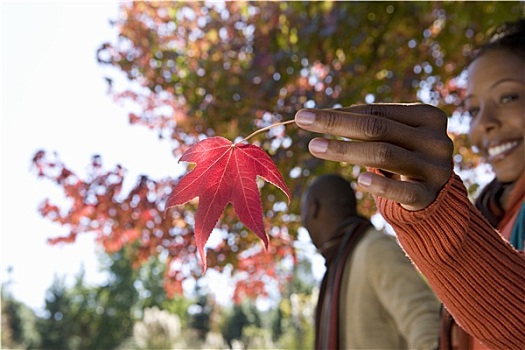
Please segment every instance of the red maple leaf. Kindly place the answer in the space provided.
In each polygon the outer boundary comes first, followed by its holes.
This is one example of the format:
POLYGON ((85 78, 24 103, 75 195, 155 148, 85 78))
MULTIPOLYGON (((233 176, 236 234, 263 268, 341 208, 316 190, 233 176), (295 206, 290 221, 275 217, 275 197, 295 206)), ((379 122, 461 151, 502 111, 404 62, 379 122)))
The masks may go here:
POLYGON ((204 251, 204 246, 228 203, 232 203, 234 209, 241 222, 263 240, 266 250, 268 246, 268 239, 263 222, 262 205, 256 179, 257 175, 281 189, 290 201, 290 192, 276 166, 265 151, 254 145, 243 143, 234 143, 222 137, 210 137, 190 147, 179 160, 197 164, 193 170, 180 179, 167 202, 166 209, 177 205, 181 205, 199 196, 199 201, 195 221, 195 239, 205 271, 206 269, 206 259, 204 251))

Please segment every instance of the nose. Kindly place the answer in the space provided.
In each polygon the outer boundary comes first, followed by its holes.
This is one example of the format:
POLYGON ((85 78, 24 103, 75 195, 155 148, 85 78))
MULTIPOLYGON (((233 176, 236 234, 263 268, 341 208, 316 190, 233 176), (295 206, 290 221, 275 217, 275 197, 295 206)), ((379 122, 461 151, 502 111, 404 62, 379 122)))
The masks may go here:
POLYGON ((481 106, 480 109, 475 117, 471 122, 471 133, 476 132, 476 133, 489 134, 500 126, 500 120, 498 116, 497 109, 489 103, 488 103, 481 106))

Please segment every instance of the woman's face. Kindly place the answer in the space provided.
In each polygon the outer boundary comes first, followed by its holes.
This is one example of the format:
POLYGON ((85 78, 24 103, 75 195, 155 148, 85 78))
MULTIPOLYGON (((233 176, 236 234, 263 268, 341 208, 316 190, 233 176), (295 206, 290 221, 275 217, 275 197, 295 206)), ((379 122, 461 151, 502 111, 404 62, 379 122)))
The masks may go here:
POLYGON ((472 62, 468 69, 468 78, 466 106, 471 115, 470 138, 472 143, 492 167, 498 180, 502 182, 512 182, 516 180, 523 174, 525 165, 525 147, 524 143, 525 127, 525 61, 516 54, 502 49, 494 49, 487 52, 472 62))

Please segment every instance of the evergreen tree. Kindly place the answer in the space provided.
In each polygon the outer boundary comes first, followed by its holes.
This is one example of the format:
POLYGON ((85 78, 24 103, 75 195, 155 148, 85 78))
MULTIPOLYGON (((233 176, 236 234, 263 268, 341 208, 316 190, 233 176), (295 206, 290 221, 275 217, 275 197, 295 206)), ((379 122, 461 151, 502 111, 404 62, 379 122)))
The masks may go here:
MULTIPOLYGON (((71 287, 67 287, 62 279, 56 278, 48 292, 45 307, 45 316, 38 321, 38 329, 42 337, 41 348, 46 349, 110 349, 114 348, 132 335, 133 324, 140 314, 140 307, 146 303, 154 303, 150 301, 139 300, 139 294, 135 285, 140 272, 133 268, 130 258, 133 246, 125 246, 117 253, 102 255, 104 269, 108 274, 108 280, 101 286, 86 286, 83 269, 77 275, 75 284, 71 287)), ((145 294, 151 298, 156 299, 148 290, 145 294)), ((157 298, 161 301, 166 299, 162 289, 164 296, 157 298)))
POLYGON ((1 340, 2 348, 14 348, 18 349, 35 348, 39 346, 40 340, 36 327, 36 316, 32 310, 27 306, 14 298, 9 289, 10 281, 2 283, 1 292, 1 340))
POLYGON ((232 340, 241 340, 244 327, 249 324, 248 318, 242 306, 237 304, 233 306, 232 313, 226 319, 223 325, 221 330, 223 337, 225 341, 228 345, 231 350, 233 347, 232 340))
POLYGON ((45 308, 45 313, 44 317, 39 319, 37 323, 37 328, 42 338, 40 346, 43 349, 67 349, 72 348, 69 335, 74 334, 74 328, 73 315, 69 312, 72 302, 69 295, 63 278, 55 277, 52 284, 46 293, 45 308))
POLYGON ((197 302, 189 308, 191 316, 190 317, 190 327, 196 330, 199 338, 202 342, 205 340, 207 335, 211 328, 211 322, 210 317, 212 312, 212 308, 209 302, 209 294, 197 283, 195 287, 195 293, 197 296, 197 302))

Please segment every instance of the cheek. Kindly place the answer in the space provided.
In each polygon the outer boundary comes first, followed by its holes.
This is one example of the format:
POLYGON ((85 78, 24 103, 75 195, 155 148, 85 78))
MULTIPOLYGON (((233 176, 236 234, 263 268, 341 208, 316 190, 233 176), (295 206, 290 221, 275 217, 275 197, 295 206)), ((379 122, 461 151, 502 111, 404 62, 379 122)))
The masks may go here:
POLYGON ((516 127, 517 129, 521 129, 523 135, 524 134, 525 136, 525 108, 523 111, 522 109, 521 117, 516 118, 516 127))
POLYGON ((478 152, 479 148, 483 145, 481 145, 482 140, 480 131, 479 130, 479 125, 475 121, 471 121, 469 128, 468 136, 470 141, 471 145, 476 148, 475 152, 478 152))
POLYGON ((521 131, 521 135, 525 136, 525 110, 521 109, 514 114, 515 117, 508 121, 507 126, 508 130, 512 130, 513 131, 513 135, 515 135, 521 131))

